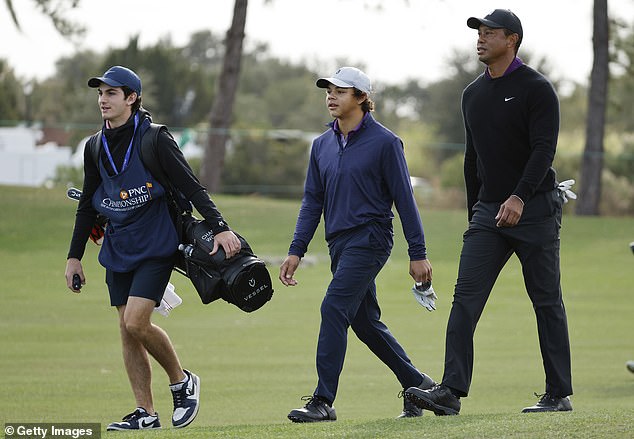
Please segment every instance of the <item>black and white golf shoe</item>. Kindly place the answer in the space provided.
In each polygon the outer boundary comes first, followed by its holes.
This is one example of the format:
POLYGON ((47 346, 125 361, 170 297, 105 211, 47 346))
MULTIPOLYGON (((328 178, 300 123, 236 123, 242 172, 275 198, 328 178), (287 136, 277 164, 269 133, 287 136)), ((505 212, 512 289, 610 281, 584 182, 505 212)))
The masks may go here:
POLYGON ((184 373, 187 375, 188 379, 185 383, 181 383, 169 386, 172 392, 174 406, 174 410, 172 418, 172 425, 177 428, 185 427, 191 423, 197 415, 199 410, 200 386, 200 380, 198 376, 184 369, 184 373))
POLYGON ((153 429, 160 429, 161 427, 158 414, 150 415, 144 408, 138 407, 135 411, 123 417, 122 421, 110 423, 107 427, 107 431, 125 431, 130 430, 153 429))

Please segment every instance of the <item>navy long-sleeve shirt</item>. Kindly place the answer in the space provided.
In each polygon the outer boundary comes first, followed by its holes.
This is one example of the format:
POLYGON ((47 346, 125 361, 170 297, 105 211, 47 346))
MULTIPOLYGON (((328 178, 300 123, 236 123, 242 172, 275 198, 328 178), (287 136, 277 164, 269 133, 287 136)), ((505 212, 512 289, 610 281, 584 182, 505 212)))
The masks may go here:
POLYGON ((331 241, 344 231, 373 222, 392 230, 392 205, 396 207, 401 220, 405 237, 408 243, 410 260, 426 260, 426 249, 422 223, 414 197, 401 139, 374 119, 371 114, 367 114, 358 130, 350 133, 345 149, 340 140, 340 133, 335 131, 334 123, 329 124, 331 128, 314 140, 311 150, 303 198, 289 254, 301 257, 305 254, 323 213, 326 240, 331 241))
POLYGON ((512 195, 516 195, 526 203, 536 192, 545 192, 555 189, 555 172, 551 167, 555 153, 559 128, 559 102, 552 84, 542 75, 526 65, 521 66, 499 78, 492 78, 484 73, 465 89, 462 100, 462 109, 466 132, 466 147, 464 168, 469 219, 472 215, 472 208, 478 200, 489 202, 502 202, 512 195))

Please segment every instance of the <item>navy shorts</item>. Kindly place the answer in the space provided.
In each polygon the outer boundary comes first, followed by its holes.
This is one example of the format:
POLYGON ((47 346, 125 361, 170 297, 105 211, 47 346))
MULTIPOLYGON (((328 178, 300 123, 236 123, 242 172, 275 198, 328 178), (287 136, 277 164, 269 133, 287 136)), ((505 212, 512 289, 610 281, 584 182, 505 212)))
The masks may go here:
POLYGON ((142 262, 135 270, 128 272, 114 272, 110 270, 106 270, 106 283, 108 287, 110 298, 111 306, 119 306, 127 304, 128 296, 147 298, 156 302, 157 306, 160 304, 165 289, 169 281, 174 264, 173 258, 166 259, 152 259, 142 262))

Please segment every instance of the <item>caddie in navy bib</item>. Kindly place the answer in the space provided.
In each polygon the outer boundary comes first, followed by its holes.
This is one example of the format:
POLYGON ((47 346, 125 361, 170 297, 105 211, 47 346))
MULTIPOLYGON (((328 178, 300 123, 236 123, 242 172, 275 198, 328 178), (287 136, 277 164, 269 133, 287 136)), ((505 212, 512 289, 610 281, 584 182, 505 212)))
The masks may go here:
POLYGON ((110 176, 99 159, 99 170, 102 180, 92 199, 94 208, 109 219, 98 261, 106 268, 116 272, 128 272, 134 270, 142 261, 155 258, 167 258, 173 256, 177 250, 178 244, 177 234, 169 212, 165 197, 165 190, 143 165, 140 155, 140 136, 138 132, 144 133, 150 123, 145 119, 139 128, 138 114, 135 114, 135 129, 120 170, 116 167, 109 149, 105 135, 102 134, 102 144, 106 155, 114 171, 114 175, 110 176))

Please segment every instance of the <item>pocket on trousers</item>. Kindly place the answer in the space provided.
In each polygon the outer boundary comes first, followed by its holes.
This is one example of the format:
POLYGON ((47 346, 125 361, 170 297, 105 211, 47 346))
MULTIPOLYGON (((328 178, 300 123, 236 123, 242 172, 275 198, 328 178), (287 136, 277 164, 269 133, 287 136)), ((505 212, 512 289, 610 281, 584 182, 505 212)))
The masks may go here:
POLYGON ((385 247, 385 242, 381 242, 375 235, 373 231, 369 231, 368 235, 368 240, 369 248, 372 252, 374 254, 376 263, 380 265, 384 265, 390 255, 391 250, 391 246, 385 247))

